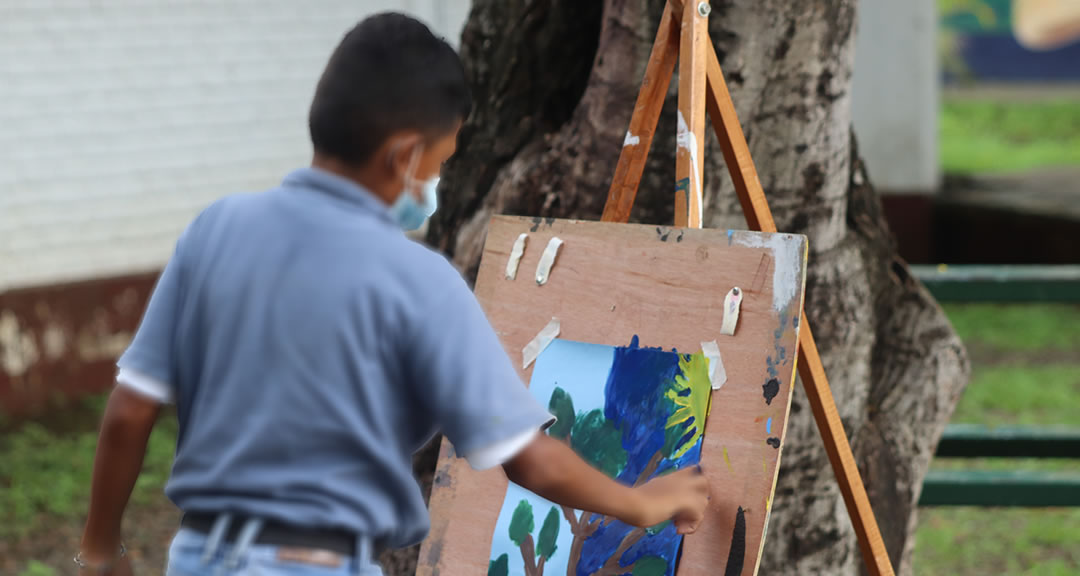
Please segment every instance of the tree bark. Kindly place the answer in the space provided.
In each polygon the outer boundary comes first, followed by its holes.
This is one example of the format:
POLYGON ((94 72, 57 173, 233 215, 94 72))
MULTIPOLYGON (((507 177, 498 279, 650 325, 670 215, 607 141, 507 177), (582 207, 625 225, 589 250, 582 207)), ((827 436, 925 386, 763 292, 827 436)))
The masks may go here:
MULTIPOLYGON (((808 235, 811 249, 806 306, 838 408, 854 450, 889 553, 900 574, 910 574, 917 498, 935 446, 966 382, 969 369, 965 351, 939 307, 900 260, 851 130, 851 88, 856 0, 713 0, 710 32, 779 230, 808 235)), ((493 213, 598 219, 622 144, 664 0, 571 1, 567 0, 476 0, 462 39, 462 54, 474 93, 475 109, 460 136, 459 153, 444 170, 441 207, 429 230, 428 242, 450 255, 469 279, 475 278, 488 220, 493 213)), ((761 574, 856 574, 863 564, 851 525, 801 386, 796 389, 761 574)), ((675 98, 668 97, 632 215, 635 221, 670 225, 674 193, 675 98)), ((715 137, 709 132, 705 162, 705 224, 715 228, 746 228, 715 137)))

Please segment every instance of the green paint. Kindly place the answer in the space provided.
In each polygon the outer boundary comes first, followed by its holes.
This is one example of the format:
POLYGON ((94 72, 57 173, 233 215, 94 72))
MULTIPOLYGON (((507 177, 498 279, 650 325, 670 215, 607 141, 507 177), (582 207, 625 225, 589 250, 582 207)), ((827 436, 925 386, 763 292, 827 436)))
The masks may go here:
POLYGON ((667 571, 667 562, 662 558, 655 556, 645 556, 635 561, 632 576, 663 576, 667 571))
POLYGON ((589 463, 610 477, 616 477, 627 463, 627 454, 621 443, 621 436, 618 430, 604 416, 600 409, 595 409, 583 415, 575 421, 571 436, 571 445, 575 452, 589 463))
POLYGON ((496 559, 491 561, 489 564, 488 576, 508 576, 509 572, 508 559, 508 555, 504 553, 496 559))
POLYGON ((528 501, 523 499, 519 503, 512 516, 509 528, 509 535, 514 544, 520 546, 524 541, 533 531, 535 527, 532 506, 528 501))
POLYGON ((552 393, 549 403, 549 412, 557 418, 557 422, 549 428, 548 433, 550 436, 558 439, 566 439, 570 434, 575 422, 575 413, 572 398, 561 387, 556 387, 552 393))
POLYGON ((537 545, 537 554, 549 561, 557 550, 556 541, 558 537, 560 528, 560 517, 559 510, 554 506, 552 506, 540 530, 537 545))

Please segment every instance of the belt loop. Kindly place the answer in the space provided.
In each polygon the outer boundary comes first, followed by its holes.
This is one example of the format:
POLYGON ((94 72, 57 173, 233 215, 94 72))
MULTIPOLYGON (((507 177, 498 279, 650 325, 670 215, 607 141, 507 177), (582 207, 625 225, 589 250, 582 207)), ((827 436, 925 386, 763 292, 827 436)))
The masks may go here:
POLYGON ((382 576, 382 570, 374 563, 371 539, 366 535, 360 533, 357 537, 356 549, 357 553, 357 576, 382 576))
POLYGON ((225 570, 233 571, 237 568, 243 555, 247 553, 262 527, 264 521, 260 518, 250 518, 243 526, 238 536, 232 551, 223 566, 225 570))
POLYGON ((232 519, 232 513, 221 513, 215 520, 210 533, 207 538, 203 554, 200 560, 201 565, 205 566, 210 563, 224 539, 225 534, 232 519))

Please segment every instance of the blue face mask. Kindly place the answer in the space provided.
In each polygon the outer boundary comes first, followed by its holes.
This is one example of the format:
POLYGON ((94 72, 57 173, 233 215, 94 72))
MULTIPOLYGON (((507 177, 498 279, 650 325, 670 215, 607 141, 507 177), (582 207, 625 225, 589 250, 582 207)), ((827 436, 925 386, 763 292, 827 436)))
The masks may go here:
POLYGON ((436 176, 421 183, 416 180, 414 174, 421 153, 422 147, 414 152, 409 163, 409 167, 405 176, 405 187, 395 202, 390 208, 391 215, 403 230, 412 231, 421 227, 437 210, 437 189, 440 178, 436 176), (420 193, 420 200, 417 200, 413 191, 419 189, 420 193))
POLYGON ((440 178, 437 176, 421 184, 421 201, 418 201, 408 187, 400 195, 390 209, 391 214, 400 227, 407 231, 412 231, 420 228, 435 212, 437 208, 437 189, 440 178))

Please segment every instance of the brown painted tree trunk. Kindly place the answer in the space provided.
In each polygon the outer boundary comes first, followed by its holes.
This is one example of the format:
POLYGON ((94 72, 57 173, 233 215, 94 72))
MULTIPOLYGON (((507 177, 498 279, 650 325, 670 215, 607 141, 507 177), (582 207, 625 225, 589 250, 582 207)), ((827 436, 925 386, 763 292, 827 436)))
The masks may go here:
MULTIPOLYGON (((850 111, 856 1, 852 0, 713 0, 710 31, 779 230, 809 235, 811 250, 806 307, 845 427, 852 444, 890 555, 899 573, 910 573, 917 498, 934 449, 967 379, 966 353, 938 306, 900 260, 852 136, 850 111)), ((442 203, 427 240, 450 255, 469 277, 475 277, 488 218, 495 213, 598 219, 623 141, 664 0, 476 0, 463 36, 462 51, 477 106, 461 135, 458 154, 443 173, 442 203)), ((761 572, 765 574, 856 574, 863 565, 852 528, 801 386, 797 387, 761 572)), ((674 190, 675 98, 668 97, 632 217, 640 222, 671 224, 674 190)), ((705 160, 706 226, 718 228, 746 228, 714 135, 709 135, 705 160)), ((407 553, 401 553, 396 574, 411 573, 407 553)))

